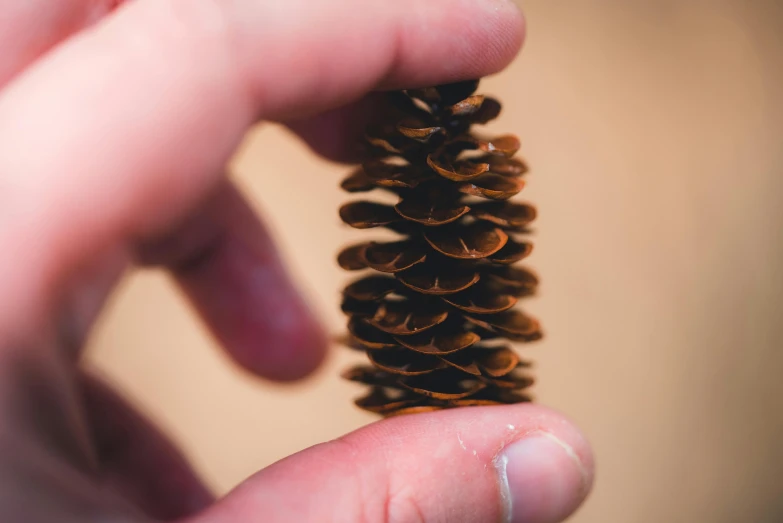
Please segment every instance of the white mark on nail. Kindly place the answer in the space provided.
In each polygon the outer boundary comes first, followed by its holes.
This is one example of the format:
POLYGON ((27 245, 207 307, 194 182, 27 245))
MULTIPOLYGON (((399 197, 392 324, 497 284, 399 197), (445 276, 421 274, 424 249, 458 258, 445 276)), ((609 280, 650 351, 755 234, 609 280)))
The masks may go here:
POLYGON ((515 426, 511 424, 510 424, 506 427, 508 427, 508 430, 512 431, 515 430, 515 426))
POLYGON ((580 471, 583 489, 587 488, 589 473, 585 468, 580 458, 572 446, 566 443, 550 433, 541 431, 540 434, 560 446, 565 452, 577 465, 580 471))
POLYGON ((457 433, 457 438, 461 447, 463 450, 467 450, 467 449, 462 439, 461 438, 459 433, 457 433))
POLYGON ((511 503, 510 490, 507 473, 508 458, 502 454, 497 457, 494 462, 498 474, 500 495, 502 508, 501 521, 511 523, 511 503))

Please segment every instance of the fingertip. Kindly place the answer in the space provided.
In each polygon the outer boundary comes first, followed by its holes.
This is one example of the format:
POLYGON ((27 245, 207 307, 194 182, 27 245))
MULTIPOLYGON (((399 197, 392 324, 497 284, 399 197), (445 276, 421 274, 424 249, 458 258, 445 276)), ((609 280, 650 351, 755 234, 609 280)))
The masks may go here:
POLYGON ((367 428, 368 434, 357 433, 358 438, 395 439, 405 435, 415 434, 421 440, 437 431, 443 430, 439 444, 424 452, 410 451, 420 459, 435 455, 453 435, 462 451, 472 452, 477 459, 484 459, 483 449, 495 449, 489 460, 496 470, 500 511, 504 521, 515 523, 554 523, 563 521, 580 507, 591 491, 594 479, 594 456, 588 440, 577 426, 564 415, 552 409, 536 404, 522 404, 502 407, 473 407, 391 418, 367 428), (477 427, 482 427, 482 433, 478 434, 477 427))
POLYGON ((260 222, 253 209, 236 187, 224 181, 218 189, 193 216, 158 239, 145 242, 137 247, 137 261, 142 264, 166 267, 214 336, 232 360, 248 371, 271 380, 284 382, 300 379, 313 372, 323 361, 328 345, 327 337, 318 318, 297 287, 278 253, 270 231, 260 222))
POLYGON ((575 422, 566 415, 552 408, 540 404, 531 403, 516 406, 522 409, 527 419, 533 424, 530 429, 530 433, 542 433, 549 434, 568 445, 575 453, 577 458, 583 465, 589 481, 591 484, 594 467, 594 456, 589 440, 575 422))
POLYGON ((592 483, 592 468, 584 463, 574 446, 562 440, 550 432, 535 431, 505 447, 495 460, 500 485, 501 495, 509 521, 516 523, 554 523, 562 521, 573 513, 583 502, 590 490, 592 483))
POLYGON ((277 311, 269 323, 263 322, 250 322, 250 326, 237 333, 239 335, 224 343, 232 359, 248 371, 272 381, 284 383, 303 379, 317 370, 325 359, 328 349, 328 339, 320 323, 307 306, 296 298, 291 300, 301 302, 287 304, 277 311))
POLYGON ((559 412, 539 405, 530 404, 519 407, 525 411, 527 427, 520 431, 514 430, 515 435, 496 455, 493 462, 497 470, 501 497, 506 518, 512 523, 555 523, 563 521, 578 509, 591 491, 594 475, 594 460, 590 444, 584 435, 571 420, 559 412))
MULTIPOLYGON (((451 26, 468 28, 464 46, 448 60, 443 60, 438 64, 420 67, 421 74, 427 75, 428 80, 418 79, 415 71, 400 71, 393 68, 386 78, 378 83, 378 89, 384 90, 431 86, 427 82, 434 71, 439 67, 447 69, 438 76, 438 83, 481 78, 502 70, 512 62, 519 52, 525 39, 526 25, 525 18, 520 8, 512 0, 484 0, 480 2, 472 2, 471 11, 456 9, 451 21, 451 26), (477 18, 475 9, 483 5, 485 12, 482 24, 462 24, 462 18, 477 18)), ((362 151, 357 145, 367 126, 376 115, 383 102, 382 95, 376 91, 349 104, 308 117, 285 122, 314 152, 331 161, 349 163, 359 162, 362 158, 362 151)), ((402 37, 400 41, 405 42, 410 38, 402 37)), ((404 54, 410 54, 403 50, 398 52, 404 54)))
MULTIPOLYGON (((520 7, 512 0, 486 0, 490 11, 490 27, 487 38, 491 41, 487 44, 493 51, 486 56, 484 76, 499 72, 509 65, 516 57, 522 48, 526 34, 526 19, 520 7)), ((483 46, 486 50, 487 45, 483 46)))
MULTIPOLYGON (((407 60, 397 60, 396 66, 390 68, 387 74, 378 84, 378 88, 386 90, 420 87, 486 77, 502 71, 513 61, 520 51, 526 35, 526 22, 521 9, 511 0, 465 0, 454 3, 454 8, 445 11, 441 2, 431 2, 430 7, 440 19, 441 32, 451 31, 454 37, 449 43, 449 53, 441 55, 439 59, 421 52, 417 47, 425 45, 427 38, 421 34, 421 26, 401 24, 397 56, 405 56, 407 60)), ((428 47, 437 47, 438 43, 432 42, 428 47)), ((446 41, 441 34, 440 41, 446 41)))
MULTIPOLYGON (((325 358, 327 337, 317 317, 304 299, 270 245, 259 250, 236 236, 230 235, 224 238, 212 254, 205 260, 174 272, 177 280, 231 359, 245 369, 259 376, 275 381, 287 382, 303 378, 315 370, 325 358)), ((264 243, 261 229, 256 227, 256 243, 264 243)))

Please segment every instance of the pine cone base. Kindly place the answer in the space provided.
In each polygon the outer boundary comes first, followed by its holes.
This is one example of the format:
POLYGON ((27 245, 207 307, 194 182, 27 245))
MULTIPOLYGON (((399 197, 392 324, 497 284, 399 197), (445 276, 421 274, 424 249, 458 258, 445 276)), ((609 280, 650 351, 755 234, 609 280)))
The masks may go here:
POLYGON ((525 238, 537 212, 531 205, 506 201, 522 190, 527 166, 514 156, 521 145, 514 135, 483 139, 472 132, 473 126, 496 119, 502 108, 496 99, 475 94, 479 81, 469 81, 429 88, 391 93, 381 122, 368 130, 366 141, 369 160, 347 177, 340 186, 350 194, 379 190, 389 192, 399 198, 395 206, 362 199, 342 205, 339 214, 344 223, 359 229, 385 227, 400 237, 390 242, 366 242, 346 247, 337 258, 344 270, 372 272, 349 284, 343 292, 342 310, 349 317, 347 346, 366 353, 371 364, 354 367, 344 373, 345 378, 371 386, 368 393, 355 401, 360 408, 385 416, 399 415, 465 406, 508 404, 532 400, 525 390, 533 383, 527 362, 523 362, 507 342, 533 342, 542 336, 538 321, 515 308, 519 299, 534 294, 539 280, 531 270, 514 265, 532 252, 532 246, 525 238))

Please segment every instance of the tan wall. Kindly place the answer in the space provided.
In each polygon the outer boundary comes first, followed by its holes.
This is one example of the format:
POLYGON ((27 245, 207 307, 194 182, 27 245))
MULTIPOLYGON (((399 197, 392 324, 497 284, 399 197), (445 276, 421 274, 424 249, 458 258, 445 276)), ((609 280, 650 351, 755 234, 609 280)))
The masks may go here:
MULTIPOLYGON (((505 73, 485 82, 483 88, 505 100, 505 112, 494 128, 521 134, 524 154, 534 168, 525 197, 539 205, 541 213, 532 263, 544 277, 542 295, 529 306, 545 322, 547 341, 525 350, 539 362, 538 399, 575 417, 594 441, 599 465, 597 489, 575 522, 783 522, 783 387, 779 377, 783 364, 783 6, 777 1, 700 1, 538 0, 525 2, 530 32, 524 55, 505 73)), ((260 467, 291 453, 373 421, 350 404, 358 389, 336 378, 350 356, 339 350, 315 379, 293 387, 270 386, 238 373, 225 360, 162 275, 148 272, 127 280, 95 337, 89 357, 180 441, 211 485, 223 492, 260 467)), ((345 277, 333 261, 337 248, 356 235, 340 225, 335 209, 345 198, 336 187, 344 169, 319 161, 286 133, 269 125, 253 134, 234 165, 237 179, 267 216, 287 257, 330 330, 340 332, 343 321, 337 310, 338 291, 345 277), (306 195, 284 189, 304 180, 313 189, 306 195)))

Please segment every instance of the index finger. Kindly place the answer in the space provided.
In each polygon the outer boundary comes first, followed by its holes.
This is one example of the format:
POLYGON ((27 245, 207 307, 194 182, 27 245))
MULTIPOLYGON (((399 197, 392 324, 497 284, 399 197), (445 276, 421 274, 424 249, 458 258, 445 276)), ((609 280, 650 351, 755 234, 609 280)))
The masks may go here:
POLYGON ((0 222, 15 225, 0 231, 0 242, 16 256, 0 260, 0 285, 15 305, 0 311, 0 325, 20 327, 30 315, 30 307, 45 306, 72 269, 97 252, 169 229, 215 187, 223 167, 249 126, 260 118, 283 119, 313 113, 351 101, 376 88, 429 85, 488 75, 504 67, 517 53, 524 32, 521 15, 510 0, 335 0, 331 2, 234 0, 139 0, 124 7, 104 23, 60 46, 11 84, 0 97, 0 182, 5 186, 0 222), (22 297, 34 297, 30 303, 18 301, 22 297))

